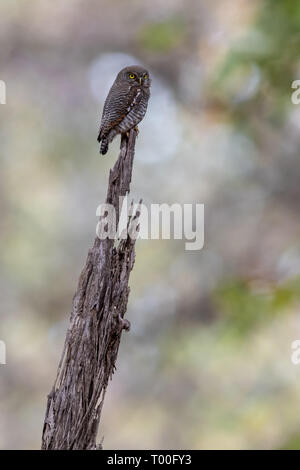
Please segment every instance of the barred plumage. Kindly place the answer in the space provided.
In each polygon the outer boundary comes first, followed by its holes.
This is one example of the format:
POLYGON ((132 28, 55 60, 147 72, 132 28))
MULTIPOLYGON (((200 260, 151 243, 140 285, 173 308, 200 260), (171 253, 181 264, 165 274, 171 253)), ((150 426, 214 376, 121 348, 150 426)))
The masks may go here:
POLYGON ((117 134, 125 133, 138 125, 145 115, 150 95, 150 88, 151 82, 149 72, 140 66, 132 66, 124 68, 120 71, 116 79, 109 92, 104 105, 103 113, 97 142, 101 142, 100 153, 104 154, 107 152, 109 144, 117 134))

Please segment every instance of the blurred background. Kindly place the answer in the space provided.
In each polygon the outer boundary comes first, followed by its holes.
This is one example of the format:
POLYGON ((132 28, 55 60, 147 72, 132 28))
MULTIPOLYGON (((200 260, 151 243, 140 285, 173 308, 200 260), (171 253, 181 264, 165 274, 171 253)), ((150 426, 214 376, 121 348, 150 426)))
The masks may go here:
POLYGON ((205 203, 205 245, 202 251, 185 251, 184 240, 141 240, 137 242, 135 266, 130 279, 131 290, 128 312, 132 332, 123 334, 116 371, 106 396, 99 435, 105 449, 199 449, 300 448, 300 366, 291 364, 291 342, 300 337, 300 161, 300 107, 291 103, 292 81, 300 78, 300 4, 292 0, 212 0, 151 0, 67 0, 2 0, 0 6, 0 79, 7 83, 7 104, 0 106, 1 171, 0 176, 0 286, 1 298, 0 337, 7 345, 7 364, 0 366, 0 449, 39 449, 47 396, 53 384, 62 349, 77 281, 95 236, 97 205, 104 201, 109 169, 117 158, 119 138, 113 143, 107 156, 99 157, 96 139, 104 99, 118 71, 125 65, 140 63, 151 70, 153 80, 152 97, 138 137, 131 195, 147 203, 205 203))

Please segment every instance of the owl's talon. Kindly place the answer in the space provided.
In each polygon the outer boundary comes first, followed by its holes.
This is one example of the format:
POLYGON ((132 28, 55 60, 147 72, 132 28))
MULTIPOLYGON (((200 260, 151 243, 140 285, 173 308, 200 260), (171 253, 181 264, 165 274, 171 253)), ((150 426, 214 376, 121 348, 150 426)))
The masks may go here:
POLYGON ((133 128, 137 134, 138 136, 139 132, 138 126, 136 126, 133 128))

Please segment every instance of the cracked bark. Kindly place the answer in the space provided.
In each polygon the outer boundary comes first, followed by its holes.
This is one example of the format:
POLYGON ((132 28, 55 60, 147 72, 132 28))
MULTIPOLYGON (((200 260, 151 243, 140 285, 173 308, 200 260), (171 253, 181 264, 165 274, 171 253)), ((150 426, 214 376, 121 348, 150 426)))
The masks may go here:
MULTIPOLYGON (((55 382, 48 398, 42 438, 42 450, 56 449, 102 449, 101 445, 96 443, 102 408, 108 383, 114 372, 122 331, 130 329, 130 324, 124 317, 126 312, 129 293, 128 281, 135 260, 135 240, 128 236, 117 244, 111 239, 100 240, 97 236, 88 254, 85 266, 81 273, 76 293, 74 297, 69 326, 55 382)), ((132 173, 136 135, 136 130, 131 130, 129 136, 122 136, 119 158, 110 172, 106 203, 112 204, 116 211, 117 225, 119 221, 119 198, 129 193, 132 173)), ((129 227, 138 214, 129 219, 129 227)))

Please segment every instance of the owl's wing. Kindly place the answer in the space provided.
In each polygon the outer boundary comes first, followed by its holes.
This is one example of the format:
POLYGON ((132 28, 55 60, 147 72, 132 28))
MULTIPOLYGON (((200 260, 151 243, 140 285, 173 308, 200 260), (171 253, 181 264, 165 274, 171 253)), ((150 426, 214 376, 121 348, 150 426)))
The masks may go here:
POLYGON ((137 103, 138 99, 138 93, 136 87, 129 87, 128 84, 122 85, 114 84, 110 90, 105 102, 103 112, 99 133, 97 141, 100 142, 110 131, 112 129, 120 123, 137 103))

